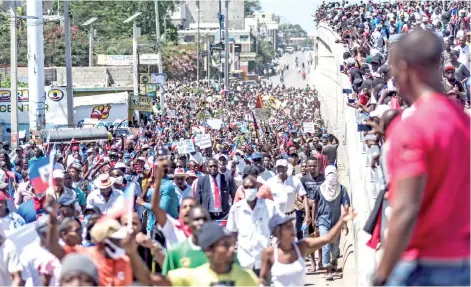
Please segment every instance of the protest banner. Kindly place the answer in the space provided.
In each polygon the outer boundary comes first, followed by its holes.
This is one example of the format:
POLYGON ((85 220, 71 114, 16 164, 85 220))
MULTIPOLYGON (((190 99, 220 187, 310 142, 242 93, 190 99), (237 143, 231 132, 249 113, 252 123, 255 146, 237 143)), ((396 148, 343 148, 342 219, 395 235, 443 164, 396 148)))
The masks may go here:
POLYGON ((189 153, 194 152, 196 151, 192 140, 183 140, 179 142, 177 142, 177 147, 179 155, 180 154, 185 154, 189 153))
POLYGON ((131 104, 130 109, 137 111, 150 112, 152 112, 152 101, 153 101, 152 97, 144 96, 135 96, 131 98, 131 104))
POLYGON ((313 122, 304 122, 303 125, 303 129, 304 133, 315 133, 314 124, 313 122))
POLYGON ((200 134, 195 137, 195 144, 201 148, 202 149, 208 148, 212 146, 211 138, 209 134, 200 134))

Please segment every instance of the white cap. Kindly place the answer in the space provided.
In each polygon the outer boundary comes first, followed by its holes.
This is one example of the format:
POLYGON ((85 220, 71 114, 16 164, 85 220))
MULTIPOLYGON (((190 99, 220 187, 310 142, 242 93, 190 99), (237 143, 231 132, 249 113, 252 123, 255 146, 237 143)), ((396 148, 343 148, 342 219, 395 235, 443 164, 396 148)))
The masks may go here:
POLYGON ((53 172, 53 178, 64 178, 64 171, 60 169, 55 169, 53 172))
POLYGON ((279 166, 288 167, 288 163, 287 160, 283 159, 280 159, 276 161, 276 165, 274 166, 278 167, 279 166))
POLYGON ((126 168, 127 166, 122 162, 117 162, 114 167, 115 168, 126 168))

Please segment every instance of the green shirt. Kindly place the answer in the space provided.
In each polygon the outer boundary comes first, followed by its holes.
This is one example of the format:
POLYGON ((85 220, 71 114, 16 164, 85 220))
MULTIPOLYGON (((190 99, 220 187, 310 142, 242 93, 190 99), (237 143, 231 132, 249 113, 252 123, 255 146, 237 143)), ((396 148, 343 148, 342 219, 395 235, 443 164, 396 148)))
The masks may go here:
MULTIPOLYGON (((164 263, 162 269, 162 274, 167 275, 169 271, 176 269, 183 268, 195 268, 203 265, 208 263, 208 259, 204 252, 199 246, 195 246, 191 241, 191 237, 190 237, 174 246, 167 252, 164 263)), ((235 263, 239 264, 239 263, 235 254, 235 263)))
POLYGON ((72 188, 72 189, 77 195, 77 199, 80 206, 86 206, 86 198, 84 193, 81 189, 77 188, 72 188))

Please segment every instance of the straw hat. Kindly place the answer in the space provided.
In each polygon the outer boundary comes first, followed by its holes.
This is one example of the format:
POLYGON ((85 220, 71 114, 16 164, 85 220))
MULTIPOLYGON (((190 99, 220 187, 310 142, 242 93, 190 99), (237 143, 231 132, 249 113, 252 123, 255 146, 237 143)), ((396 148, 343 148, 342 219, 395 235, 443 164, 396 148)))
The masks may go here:
POLYGON ((98 178, 94 180, 94 185, 99 189, 104 189, 109 187, 113 184, 108 174, 100 174, 98 178))

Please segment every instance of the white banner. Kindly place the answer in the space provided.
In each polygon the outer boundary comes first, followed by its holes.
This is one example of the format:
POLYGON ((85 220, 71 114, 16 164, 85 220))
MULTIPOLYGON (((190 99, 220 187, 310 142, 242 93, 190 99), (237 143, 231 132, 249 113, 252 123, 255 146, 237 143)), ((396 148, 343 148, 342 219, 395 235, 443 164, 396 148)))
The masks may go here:
MULTIPOLYGON (((67 93, 65 88, 53 87, 47 86, 45 88, 45 92, 44 96, 46 124, 63 125, 67 125, 67 93)), ((18 93, 18 120, 19 124, 29 124, 29 93, 28 89, 19 88, 18 93)), ((11 94, 10 89, 0 88, 0 120, 5 122, 7 124, 11 124, 11 94)))
POLYGON ((303 125, 303 129, 304 133, 311 133, 311 134, 315 133, 314 124, 313 122, 304 122, 303 125))
POLYGON ((202 149, 208 148, 212 146, 211 137, 209 134, 198 134, 195 138, 195 144, 201 148, 202 149))
POLYGON ((192 140, 183 140, 177 143, 178 154, 185 154, 189 153, 194 152, 196 151, 192 140))
MULTIPOLYGON (((133 55, 111 55, 99 54, 97 58, 97 64, 104 66, 128 66, 132 65, 133 61, 133 55)), ((144 65, 156 65, 159 63, 157 54, 139 54, 139 64, 144 65)))

